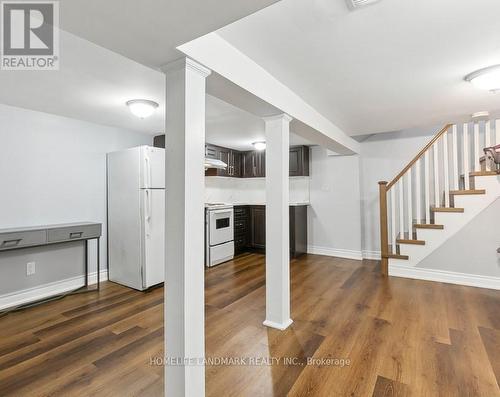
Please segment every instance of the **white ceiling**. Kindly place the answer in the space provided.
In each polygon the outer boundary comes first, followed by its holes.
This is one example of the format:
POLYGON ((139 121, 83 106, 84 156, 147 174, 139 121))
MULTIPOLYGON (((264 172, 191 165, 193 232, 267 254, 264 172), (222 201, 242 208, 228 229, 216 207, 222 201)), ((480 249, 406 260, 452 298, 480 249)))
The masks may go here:
POLYGON ((276 2, 276 0, 159 0, 60 0, 60 23, 62 29, 150 67, 159 67, 181 56, 175 49, 179 45, 226 25, 276 2))
POLYGON ((66 32, 61 31, 60 37, 61 53, 59 71, 0 71, 0 103, 92 122, 99 124, 115 126, 150 134, 164 132, 165 78, 163 74, 66 32), (125 104, 126 100, 143 98, 154 100, 161 104, 157 112, 149 118, 142 120, 132 115, 125 104))
POLYGON ((217 8, 214 0, 206 1, 187 0, 177 1, 85 0, 61 0, 60 5, 60 21, 63 28, 60 32, 60 71, 0 71, 0 103, 88 121, 100 124, 120 127, 153 135, 164 132, 164 115, 165 81, 164 74, 150 67, 157 67, 181 56, 175 46, 233 21, 238 18, 255 11, 276 0, 245 0, 236 2, 228 0, 217 0, 217 8), (128 99, 150 99, 160 103, 159 110, 148 119, 141 120, 130 114, 125 104, 128 99))
MULTIPOLYGON (((263 119, 225 102, 213 96, 207 95, 206 104, 206 141, 210 143, 238 150, 249 150, 253 149, 252 142, 265 141, 265 127, 263 119)), ((290 145, 311 145, 311 142, 291 132, 290 139, 290 145)))
POLYGON ((476 111, 500 109, 500 96, 479 90, 463 80, 465 75, 477 69, 500 62, 500 25, 498 21, 500 2, 496 0, 459 1, 455 0, 383 0, 375 5, 351 12, 347 8, 344 0, 284 0, 219 30, 218 34, 263 67, 350 135, 384 132, 422 125, 433 125, 457 120, 476 111))
MULTIPOLYGON (((164 114, 165 80, 164 74, 63 31, 61 35, 62 58, 60 70, 56 72, 36 71, 0 71, 0 103, 88 121, 99 124, 115 126, 152 135, 164 133, 164 114), (160 105, 159 109, 149 118, 142 120, 132 115, 125 105, 126 101, 134 98, 145 98, 157 101, 160 105)), ((212 143, 240 150, 252 149, 251 143, 260 140, 264 140, 264 123, 261 118, 251 114, 212 96, 207 95, 206 115, 207 119, 207 140, 212 143)), ((306 140, 292 134, 291 140, 292 144, 311 144, 306 140)), ((213 83, 209 84, 216 93, 220 84, 216 85, 218 75, 212 74, 213 83)), ((251 98, 247 100, 254 106, 264 107, 255 99, 251 98)), ((235 93, 239 98, 243 98, 242 94, 235 93)))

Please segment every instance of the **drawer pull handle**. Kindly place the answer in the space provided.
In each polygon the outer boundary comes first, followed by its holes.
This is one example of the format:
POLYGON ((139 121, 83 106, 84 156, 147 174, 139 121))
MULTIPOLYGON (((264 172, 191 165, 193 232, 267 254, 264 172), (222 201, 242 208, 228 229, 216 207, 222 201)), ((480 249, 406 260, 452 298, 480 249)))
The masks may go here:
POLYGON ((71 238, 69 239, 81 238, 83 234, 83 232, 72 232, 69 237, 71 238))
POLYGON ((2 246, 5 247, 11 247, 16 246, 23 240, 21 239, 15 239, 13 240, 6 240, 2 242, 2 246))

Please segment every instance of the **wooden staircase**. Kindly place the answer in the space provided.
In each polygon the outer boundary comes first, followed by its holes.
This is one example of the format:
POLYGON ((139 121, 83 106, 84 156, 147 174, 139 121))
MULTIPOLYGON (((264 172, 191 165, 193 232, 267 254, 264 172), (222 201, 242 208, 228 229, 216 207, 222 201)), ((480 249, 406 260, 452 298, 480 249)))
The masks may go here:
POLYGON ((382 274, 390 274, 390 264, 406 262, 413 266, 434 250, 448 238, 462 227, 485 206, 500 196, 500 177, 496 170, 492 170, 482 154, 484 148, 500 142, 500 120, 462 124, 461 126, 446 124, 399 174, 391 182, 379 181, 380 218, 382 274), (486 180, 491 178, 492 184, 486 180))

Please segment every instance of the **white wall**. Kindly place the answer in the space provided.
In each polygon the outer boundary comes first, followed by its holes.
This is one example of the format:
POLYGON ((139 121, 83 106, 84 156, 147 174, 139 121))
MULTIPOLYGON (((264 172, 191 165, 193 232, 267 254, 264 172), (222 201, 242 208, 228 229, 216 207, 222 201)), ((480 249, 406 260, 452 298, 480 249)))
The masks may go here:
MULTIPOLYGON (((105 158, 107 152, 145 144, 151 144, 152 140, 150 136, 126 130, 94 124, 77 120, 8 106, 0 105, 0 178, 2 189, 0 197, 0 228, 85 221, 103 222, 103 233, 101 248, 101 266, 106 267, 106 177, 105 158)), ((44 267, 42 262, 37 267, 37 277, 26 277, 26 270, 18 267, 8 269, 1 262, 6 256, 0 253, 0 279, 9 279, 9 283, 0 285, 0 295, 9 290, 32 287, 40 282, 51 282, 82 273, 81 260, 75 258, 75 263, 66 260, 72 256, 65 255, 63 260, 67 262, 44 267)), ((19 255, 24 255, 23 250, 12 252, 8 263, 14 263, 12 255, 16 256, 16 263, 22 264, 23 260, 19 255)), ((82 247, 76 247, 75 256, 82 255, 82 247)), ((29 255, 37 255, 37 249, 29 255)))
MULTIPOLYGON (((215 203, 220 202, 234 204, 265 204, 266 200, 266 193, 265 178, 242 178, 220 177, 205 177, 205 202, 210 203, 215 203)), ((309 177, 291 177, 289 180, 290 203, 309 203, 309 177)))
POLYGON ((390 133, 373 135, 361 143, 360 168, 361 200, 361 229, 362 233, 361 237, 363 253, 367 257, 377 257, 380 253, 380 237, 378 181, 391 181, 408 163, 429 141, 443 126, 419 128, 390 133))
POLYGON ((308 238, 309 252, 313 253, 340 256, 361 259, 361 229, 359 167, 359 156, 327 156, 327 150, 318 146, 311 149, 311 165, 310 200, 311 204, 308 215, 308 238))
POLYGON ((462 229, 454 235, 442 245, 419 263, 417 267, 422 268, 462 273, 500 278, 500 256, 496 251, 500 246, 500 235, 497 230, 500 224, 500 197, 474 218, 462 229))

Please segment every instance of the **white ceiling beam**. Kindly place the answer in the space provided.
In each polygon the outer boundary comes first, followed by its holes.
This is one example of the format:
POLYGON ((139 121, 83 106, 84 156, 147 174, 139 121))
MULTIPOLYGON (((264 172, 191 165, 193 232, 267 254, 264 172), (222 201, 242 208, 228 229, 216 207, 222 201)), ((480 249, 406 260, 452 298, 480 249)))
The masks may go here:
POLYGON ((246 55, 242 53, 214 32, 177 47, 185 54, 203 64, 228 80, 283 112, 288 114, 295 119, 292 127, 293 131, 309 140, 341 154, 351 154, 359 152, 359 143, 350 137, 337 126, 318 112, 301 98, 246 55))

